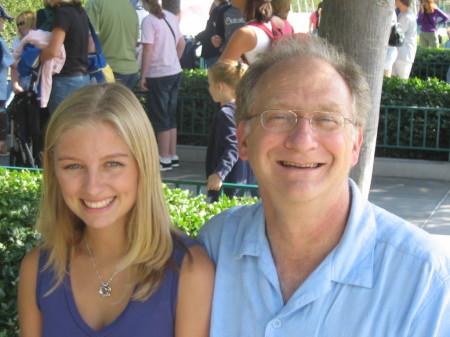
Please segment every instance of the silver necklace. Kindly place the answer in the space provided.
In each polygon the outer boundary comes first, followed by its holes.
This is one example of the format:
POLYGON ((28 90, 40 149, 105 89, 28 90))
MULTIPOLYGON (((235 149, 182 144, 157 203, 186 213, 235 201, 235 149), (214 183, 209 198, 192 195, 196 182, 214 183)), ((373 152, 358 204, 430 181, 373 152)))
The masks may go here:
POLYGON ((99 287, 98 293, 103 297, 109 297, 111 294, 112 289, 110 285, 111 282, 115 276, 118 272, 118 264, 114 272, 109 279, 108 282, 105 283, 99 272, 93 259, 92 253, 87 241, 86 236, 85 238, 86 246, 89 254, 90 260, 97 275, 101 282, 101 284, 99 287))

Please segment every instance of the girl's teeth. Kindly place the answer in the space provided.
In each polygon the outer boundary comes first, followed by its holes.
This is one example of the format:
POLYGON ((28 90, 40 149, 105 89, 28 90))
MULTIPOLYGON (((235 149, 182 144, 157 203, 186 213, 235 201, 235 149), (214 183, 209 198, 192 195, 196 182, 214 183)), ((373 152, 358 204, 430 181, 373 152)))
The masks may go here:
POLYGON ((112 197, 109 198, 99 202, 91 202, 84 200, 85 205, 89 207, 90 208, 101 208, 105 207, 111 203, 114 198, 112 197))

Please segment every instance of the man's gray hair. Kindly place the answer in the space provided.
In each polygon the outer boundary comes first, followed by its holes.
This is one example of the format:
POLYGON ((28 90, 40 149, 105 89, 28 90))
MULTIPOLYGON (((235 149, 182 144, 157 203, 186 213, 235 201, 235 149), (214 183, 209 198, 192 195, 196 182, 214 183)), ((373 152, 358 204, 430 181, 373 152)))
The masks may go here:
POLYGON ((251 65, 237 87, 236 95, 236 113, 235 115, 236 123, 247 120, 255 113, 252 110, 257 94, 255 90, 260 79, 271 67, 281 62, 288 61, 294 61, 303 58, 316 58, 324 61, 331 65, 340 75, 346 83, 351 93, 352 99, 354 125, 364 127, 366 123, 368 113, 371 106, 371 99, 370 90, 365 76, 360 66, 351 58, 323 39, 318 37, 302 36, 295 36, 279 39, 276 43, 270 50, 262 54, 258 61, 251 65))

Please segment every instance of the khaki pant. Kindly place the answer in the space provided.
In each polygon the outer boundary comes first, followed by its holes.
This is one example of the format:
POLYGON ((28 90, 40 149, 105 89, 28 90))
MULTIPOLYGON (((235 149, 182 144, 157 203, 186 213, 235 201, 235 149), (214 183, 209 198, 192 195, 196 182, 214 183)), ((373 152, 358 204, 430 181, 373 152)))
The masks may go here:
POLYGON ((429 48, 439 48, 438 32, 420 32, 420 47, 429 48))

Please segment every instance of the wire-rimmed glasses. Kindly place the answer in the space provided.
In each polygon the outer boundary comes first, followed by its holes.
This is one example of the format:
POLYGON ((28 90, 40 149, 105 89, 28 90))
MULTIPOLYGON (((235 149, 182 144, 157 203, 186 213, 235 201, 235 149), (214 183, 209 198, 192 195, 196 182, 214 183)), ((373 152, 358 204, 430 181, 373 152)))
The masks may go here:
POLYGON ((259 116, 262 127, 267 130, 273 132, 288 132, 293 130, 297 123, 299 118, 304 118, 309 120, 309 123, 312 130, 328 133, 342 129, 345 124, 349 123, 353 124, 353 120, 345 117, 340 113, 336 112, 316 111, 290 110, 286 109, 273 109, 269 110, 266 110, 250 117, 249 119, 259 116))

